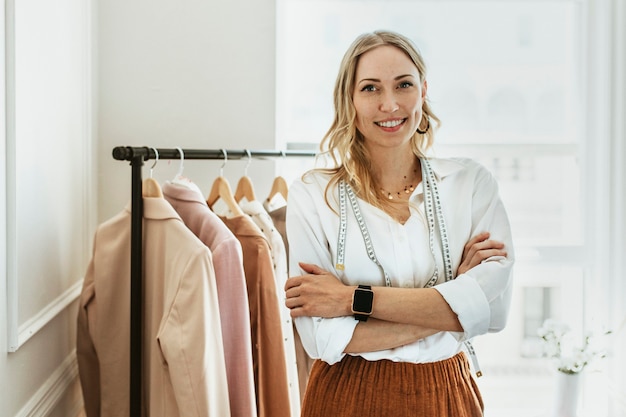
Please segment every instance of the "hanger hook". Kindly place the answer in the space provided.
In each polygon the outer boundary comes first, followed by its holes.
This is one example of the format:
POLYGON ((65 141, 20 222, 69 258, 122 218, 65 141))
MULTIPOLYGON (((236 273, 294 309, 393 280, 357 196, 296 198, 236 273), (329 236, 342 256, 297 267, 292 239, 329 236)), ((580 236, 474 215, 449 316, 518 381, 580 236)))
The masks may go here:
POLYGON ((155 160, 153 164, 150 169, 150 178, 154 177, 153 176, 153 171, 158 162, 159 158, 159 154, 157 149, 153 147, 152 148, 156 155, 155 160))
POLYGON ((223 174, 224 168, 226 164, 228 159, 227 152, 226 150, 222 148, 221 150, 223 154, 224 160, 224 161, 220 169, 220 177, 223 177, 223 174))
POLYGON ((184 154, 183 150, 179 147, 176 147, 180 155, 180 161, 179 170, 177 176, 182 176, 182 175, 184 168, 184 154))
POLYGON ((248 158, 247 163, 244 170, 244 176, 247 176, 248 174, 248 168, 250 165, 252 160, 251 153, 249 149, 245 149, 245 151, 247 154, 248 158))

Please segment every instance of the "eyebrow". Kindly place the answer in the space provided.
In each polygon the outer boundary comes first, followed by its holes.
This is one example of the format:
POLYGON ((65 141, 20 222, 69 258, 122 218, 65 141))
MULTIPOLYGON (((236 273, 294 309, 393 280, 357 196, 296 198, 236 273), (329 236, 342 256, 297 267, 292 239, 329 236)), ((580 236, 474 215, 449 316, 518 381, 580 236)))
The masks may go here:
MULTIPOLYGON (((372 78, 365 78, 360 80, 359 79, 358 83, 367 82, 380 82, 380 79, 372 78)), ((407 77, 416 78, 411 74, 405 74, 397 76, 393 79, 396 81, 404 78, 407 77)))

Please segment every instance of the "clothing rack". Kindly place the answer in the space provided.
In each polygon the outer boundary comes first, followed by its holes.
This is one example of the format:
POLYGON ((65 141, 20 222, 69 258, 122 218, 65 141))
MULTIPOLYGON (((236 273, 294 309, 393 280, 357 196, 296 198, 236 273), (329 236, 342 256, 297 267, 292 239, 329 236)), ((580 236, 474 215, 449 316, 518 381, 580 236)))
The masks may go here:
POLYGON ((132 175, 131 186, 131 269, 130 322, 130 417, 141 417, 142 369, 142 334, 143 312, 142 305, 143 291, 142 284, 143 244, 142 240, 143 210, 142 185, 142 168, 144 160, 155 159, 213 160, 220 160, 250 158, 267 159, 279 157, 309 157, 316 156, 316 152, 308 151, 246 150, 208 149, 183 149, 177 148, 167 149, 144 147, 117 146, 112 150, 113 159, 130 161, 132 175))

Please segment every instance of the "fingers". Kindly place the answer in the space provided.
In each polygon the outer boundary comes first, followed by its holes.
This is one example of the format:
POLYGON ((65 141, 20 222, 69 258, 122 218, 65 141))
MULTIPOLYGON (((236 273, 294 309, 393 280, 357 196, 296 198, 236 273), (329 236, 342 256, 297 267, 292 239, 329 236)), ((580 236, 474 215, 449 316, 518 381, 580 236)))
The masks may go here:
POLYGON ((472 245, 469 251, 471 254, 472 250, 474 252, 491 249, 503 249, 504 247, 504 243, 499 241, 493 240, 485 240, 480 242, 479 242, 472 245))
POLYGON ((303 275, 291 277, 286 281, 284 287, 285 293, 288 303, 287 307, 292 308, 299 306, 296 301, 301 296, 303 292, 306 292, 307 284, 309 282, 313 275, 320 275, 328 273, 318 266, 313 264, 299 263, 300 267, 306 275, 303 275))
POLYGON ((472 267, 477 265, 489 258, 496 256, 506 256, 506 251, 496 248, 491 249, 486 249, 477 251, 473 256, 470 263, 472 267))
POLYGON ((290 299, 287 299, 285 303, 286 307, 289 308, 290 312, 290 316, 293 318, 307 315, 304 308, 303 307, 298 298, 294 298, 290 299))
POLYGON ((302 281, 299 277, 292 277, 288 279, 287 280, 285 284, 284 289, 287 293, 291 288, 297 287, 301 285, 302 281))
POLYGON ((285 287, 285 306, 290 309, 291 315, 293 318, 301 314, 297 314, 301 308, 302 301, 300 298, 300 294, 301 290, 300 286, 302 281, 299 277, 295 277, 287 280, 285 287))
MULTIPOLYGON (((290 288, 286 291, 285 306, 290 310, 290 314, 292 318, 304 316, 312 316, 313 312, 310 310, 311 302, 311 292, 307 290, 306 286, 297 285, 290 288)), ((300 276, 289 280, 287 281, 299 280, 300 276)))
POLYGON ((314 264, 311 264, 300 262, 299 265, 304 272, 310 274, 318 275, 322 274, 327 273, 327 271, 314 264))
POLYGON ((295 308, 290 308, 290 316, 293 318, 305 316, 309 316, 308 315, 303 308, 299 307, 293 307, 295 308))
POLYGON ((457 276, 466 272, 470 269, 480 264, 486 260, 493 257, 498 256, 506 257, 507 253, 505 250, 496 248, 489 248, 475 251, 470 255, 464 258, 462 262, 457 271, 457 276))
POLYGON ((301 306, 301 304, 297 297, 287 297, 285 303, 286 307, 290 309, 291 310, 293 309, 301 306))
MULTIPOLYGON (((310 264, 301 262, 299 265, 305 274, 320 275, 328 273, 327 271, 314 264, 310 264)), ((299 286, 304 282, 304 276, 296 276, 294 277, 290 277, 286 282, 284 287, 285 291, 289 290, 289 289, 294 287, 299 286)))
POLYGON ((472 246, 472 245, 486 240, 490 237, 490 233, 488 232, 481 232, 472 238, 466 243, 465 247, 468 248, 472 246))
POLYGON ((504 249, 504 243, 496 240, 489 239, 491 233, 487 232, 482 232, 470 239, 465 246, 464 249, 461 263, 456 273, 461 274, 478 265, 487 259, 496 256, 507 256, 507 253, 504 249))
POLYGON ((342 290, 345 286, 336 276, 314 264, 300 263, 299 265, 303 272, 302 275, 291 277, 285 282, 285 306, 290 309, 292 317, 308 316, 329 317, 336 317, 337 315, 344 314, 345 306, 346 292, 342 290))
POLYGON ((489 239, 491 233, 487 232, 482 232, 470 239, 466 244, 464 248, 463 255, 463 259, 471 258, 477 251, 488 249, 501 249, 504 247, 504 243, 499 241, 489 239))

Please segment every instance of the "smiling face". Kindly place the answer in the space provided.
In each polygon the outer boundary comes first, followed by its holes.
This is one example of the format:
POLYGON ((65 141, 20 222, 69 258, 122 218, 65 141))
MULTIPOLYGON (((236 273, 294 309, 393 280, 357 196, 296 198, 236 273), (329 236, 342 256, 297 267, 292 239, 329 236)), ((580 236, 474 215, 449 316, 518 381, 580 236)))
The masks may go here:
POLYGON ((422 117, 422 106, 426 93, 426 81, 420 81, 420 75, 416 66, 404 52, 394 46, 384 45, 375 48, 363 54, 360 58, 356 68, 355 85, 352 94, 353 103, 356 111, 356 127, 365 139, 365 144, 370 150, 381 147, 385 148, 394 147, 409 143, 410 139, 414 134, 422 117))

